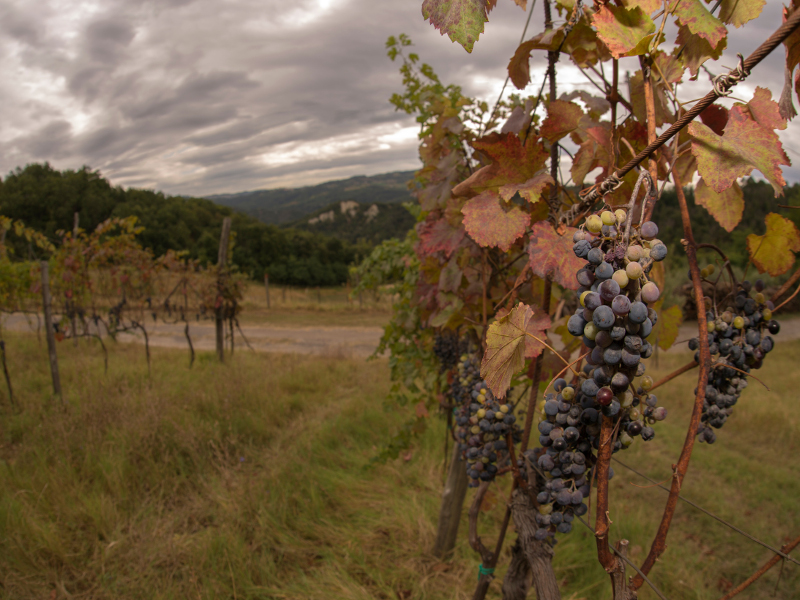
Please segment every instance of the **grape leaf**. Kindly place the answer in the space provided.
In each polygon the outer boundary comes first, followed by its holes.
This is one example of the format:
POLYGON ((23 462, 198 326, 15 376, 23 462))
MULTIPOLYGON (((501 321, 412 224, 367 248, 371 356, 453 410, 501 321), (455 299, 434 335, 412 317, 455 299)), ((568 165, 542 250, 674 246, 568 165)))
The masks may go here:
POLYGON ((484 30, 484 23, 488 21, 487 4, 486 0, 424 0, 422 6, 423 17, 428 20, 440 31, 442 35, 447 34, 451 41, 459 43, 468 53, 472 52, 474 44, 484 30))
POLYGON ((739 185, 734 181, 733 185, 721 193, 718 193, 706 185, 704 180, 700 179, 695 189, 695 202, 706 209, 726 231, 730 232, 738 225, 741 220, 744 208, 743 192, 739 185))
POLYGON ((487 348, 481 364, 481 375, 497 398, 502 399, 508 390, 513 375, 521 370, 525 364, 525 356, 530 352, 530 356, 538 356, 541 352, 542 347, 529 349, 527 340, 530 334, 542 339, 546 338, 545 329, 551 324, 548 315, 543 315, 532 322, 534 311, 527 305, 520 303, 509 312, 492 323, 487 330, 486 339, 487 348))
POLYGON ((781 116, 778 104, 772 100, 772 94, 770 90, 758 86, 753 97, 747 105, 752 117, 758 124, 767 129, 773 129, 784 130, 787 126, 786 120, 781 116))
MULTIPOLYGON (((800 29, 795 29, 784 41, 783 43, 786 49, 786 65, 789 70, 793 71, 800 61, 800 29)), ((785 23, 793 12, 793 8, 788 8, 784 6, 782 13, 783 19, 781 20, 785 23)))
POLYGON ((689 132, 692 137, 692 153, 697 159, 699 172, 708 185, 718 193, 722 193, 732 185, 738 177, 747 176, 754 169, 758 169, 774 187, 776 197, 782 194, 782 189, 786 184, 779 166, 791 164, 782 147, 775 132, 764 128, 753 120, 741 103, 731 109, 728 122, 721 137, 700 122, 692 122, 689 127, 689 132))
MULTIPOLYGON (((630 77, 628 82, 629 88, 629 93, 634 114, 640 123, 646 123, 646 111, 644 95, 644 77, 642 71, 640 70, 630 77)), ((663 83, 654 81, 653 89, 654 93, 654 105, 656 117, 656 126, 659 127, 665 123, 674 121, 674 118, 669 108, 663 83)))
POLYGON ((663 3, 661 0, 622 0, 622 5, 626 8, 631 8, 637 6, 641 8, 645 13, 650 14, 662 7, 663 3))
POLYGON ((540 135, 551 142, 559 140, 577 128, 581 118, 584 114, 582 109, 576 103, 560 100, 556 100, 547 104, 547 117, 542 124, 540 131, 540 135))
POLYGON ((719 59, 727 45, 727 38, 724 38, 714 49, 706 39, 692 33, 686 26, 681 26, 675 44, 683 49, 682 58, 684 64, 690 71, 692 77, 696 77, 701 66, 705 62, 709 59, 719 59))
POLYGON ((419 237, 418 254, 427 255, 442 251, 449 257, 459 245, 466 232, 463 227, 454 228, 446 219, 436 219, 423 222, 417 225, 417 232, 419 237))
POLYGON ((728 121, 729 113, 728 109, 717 104, 712 104, 702 111, 699 116, 702 122, 718 135, 723 135, 724 129, 728 121))
POLYGON ((589 112, 589 117, 594 120, 598 120, 604 114, 610 110, 611 104, 604 98, 594 96, 583 90, 574 90, 571 92, 560 96, 559 100, 568 101, 578 98, 585 104, 589 112))
POLYGON ((767 272, 774 277, 784 274, 791 268, 795 261, 794 253, 800 252, 800 232, 792 221, 776 213, 769 213, 765 219, 766 227, 766 232, 762 237, 751 233, 747 238, 747 248, 753 263, 761 273, 767 272))
POLYGON ((654 59, 654 64, 657 66, 656 73, 661 76, 669 83, 680 83, 685 69, 679 56, 675 53, 671 54, 667 54, 663 52, 659 52, 654 59))
POLYGON ((658 314, 658 319, 649 337, 656 340, 658 347, 666 351, 674 344, 678 336, 680 326, 683 320, 683 315, 679 305, 675 305, 663 310, 663 298, 653 305, 658 314))
POLYGON ((655 32, 655 25, 648 15, 638 6, 628 9, 606 4, 593 16, 592 23, 597 29, 598 36, 606 45, 616 59, 626 56, 633 56, 646 53, 649 44, 655 32))
POLYGON ((457 292, 461 284, 463 272, 458 263, 457 259, 457 255, 454 255, 442 269, 440 274, 439 283, 439 290, 443 292, 457 292))
POLYGON ((579 286, 576 277, 577 271, 584 266, 584 261, 574 254, 572 238, 576 229, 567 227, 563 235, 559 235, 548 221, 541 221, 534 224, 531 229, 529 249, 530 265, 533 273, 543 279, 551 274, 554 281, 566 289, 576 290, 579 286))
POLYGON ((758 17, 761 13, 766 3, 766 0, 722 0, 719 14, 719 18, 725 23, 734 25, 737 29, 749 21, 758 17))
POLYGON ((530 215, 514 205, 506 209, 500 205, 500 198, 498 194, 490 189, 467 201, 462 210, 464 217, 464 225, 469 235, 482 247, 495 246, 506 252, 510 249, 511 245, 524 234, 526 229, 530 223, 530 215))
POLYGON ((595 127, 591 127, 585 130, 586 137, 581 143, 572 165, 571 174, 575 185, 582 185, 587 173, 598 167, 607 168, 610 163, 610 157, 607 149, 611 147, 610 131, 606 122, 595 127))
POLYGON ((680 25, 686 26, 690 32, 708 41, 712 49, 716 48, 721 40, 727 36, 727 30, 720 20, 713 16, 705 6, 698 0, 677 0, 670 8, 676 16, 680 25))
POLYGON ((508 184, 504 185, 499 188, 499 194, 504 200, 509 201, 517 192, 523 198, 531 203, 535 203, 540 199, 542 190, 549 185, 554 185, 555 183, 549 173, 543 172, 521 184, 508 184))
POLYGON ((535 177, 544 166, 549 154, 539 140, 538 135, 529 134, 524 147, 517 135, 510 133, 504 134, 493 133, 473 142, 473 147, 493 159, 493 163, 480 169, 453 189, 454 195, 466 195, 471 191, 478 192, 512 183, 524 183, 535 177))

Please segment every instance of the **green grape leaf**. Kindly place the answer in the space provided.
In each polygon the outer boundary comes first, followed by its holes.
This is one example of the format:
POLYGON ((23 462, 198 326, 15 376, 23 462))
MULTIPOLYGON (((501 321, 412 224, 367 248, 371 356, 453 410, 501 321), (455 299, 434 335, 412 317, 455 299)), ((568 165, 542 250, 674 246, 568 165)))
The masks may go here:
POLYGON ((689 125, 689 133, 692 137, 692 153, 697 159, 699 172, 707 184, 718 193, 722 193, 732 185, 738 177, 749 175, 754 169, 758 169, 774 187, 776 197, 782 194, 782 189, 786 184, 779 166, 791 164, 782 147, 775 132, 763 127, 753 120, 742 105, 735 105, 730 112, 729 119, 722 136, 718 136, 708 127, 695 121, 689 125))
POLYGON ((618 59, 625 56, 634 56, 646 53, 655 31, 655 25, 648 15, 638 6, 628 9, 606 4, 593 16, 592 23, 597 29, 598 36, 606 45, 614 57, 618 59))
POLYGON ((686 26, 681 26, 676 39, 676 45, 684 50, 681 57, 685 66, 689 69, 692 77, 696 77, 702 64, 709 59, 718 60, 727 46, 727 38, 724 38, 716 47, 712 47, 707 40, 691 32, 686 26))
POLYGON ((765 217, 766 232, 762 237, 751 233, 747 238, 747 246, 751 260, 760 273, 767 272, 774 277, 784 274, 792 267, 795 261, 795 253, 800 252, 800 232, 792 221, 776 213, 770 213, 765 217))
POLYGON ((457 255, 454 255, 442 269, 440 273, 439 282, 439 290, 443 292, 457 292, 461 284, 463 272, 458 263, 457 259, 457 255))
POLYGON ((574 254, 572 238, 576 228, 567 228, 563 235, 559 235, 548 221, 541 221, 534 224, 531 229, 529 249, 530 263, 531 270, 537 277, 544 278, 551 275, 554 281, 566 289, 576 290, 579 286, 576 277, 577 271, 584 266, 584 261, 574 254))
POLYGON ((772 94, 770 90, 758 86, 753 97, 747 105, 752 117, 758 124, 767 129, 775 129, 782 130, 786 129, 787 125, 786 119, 781 116, 778 104, 772 100, 772 94))
POLYGON ((544 138, 552 142, 557 141, 578 128, 581 118, 585 115, 580 106, 574 103, 561 100, 556 100, 551 102, 547 106, 547 117, 542 124, 540 131, 540 135, 544 138))
POLYGON ((731 24, 738 28, 749 21, 758 17, 766 4, 766 0, 722 0, 719 13, 719 17, 724 23, 731 24))
POLYGON ((423 17, 431 22, 442 34, 447 34, 451 41, 459 43, 468 53, 472 52, 474 44, 484 30, 484 23, 488 21, 487 0, 424 0, 422 6, 423 17))
POLYGON ((522 236, 530 223, 530 215, 514 205, 509 208, 504 208, 500 203, 500 196, 492 190, 487 190, 466 202, 462 210, 464 217, 464 225, 468 234, 482 247, 495 246, 506 252, 510 249, 514 242, 522 236))
POLYGON ((734 181, 733 185, 721 193, 718 193, 706 185, 704 180, 700 179, 695 189, 695 200, 698 205, 703 206, 726 231, 731 232, 740 222, 743 214, 744 206, 743 192, 739 185, 734 181))
POLYGON ((698 0, 677 0, 672 4, 671 9, 676 16, 680 25, 686 26, 690 32, 708 41, 712 49, 716 48, 722 39, 727 36, 727 30, 720 20, 713 16, 705 6, 698 0))
POLYGON ((531 203, 535 203, 540 199, 543 189, 549 185, 556 185, 549 173, 542 172, 522 184, 508 184, 504 185, 499 188, 499 194, 504 200, 509 201, 517 192, 523 198, 531 203))
POLYGON ((529 336, 544 340, 546 335, 545 331, 550 325, 550 318, 545 313, 534 319, 534 311, 530 306, 520 303, 507 314, 494 321, 487 330, 486 339, 487 348, 481 364, 481 375, 496 397, 500 399, 504 397, 510 385, 512 377, 524 367, 526 356, 532 357, 540 355, 543 345, 528 347, 528 340, 537 341, 529 336))
POLYGON ((672 347, 676 340, 679 334, 679 329, 683 319, 682 311, 678 305, 674 305, 666 309, 663 309, 663 297, 652 307, 658 312, 658 319, 649 337, 656 340, 658 347, 665 351, 672 347))

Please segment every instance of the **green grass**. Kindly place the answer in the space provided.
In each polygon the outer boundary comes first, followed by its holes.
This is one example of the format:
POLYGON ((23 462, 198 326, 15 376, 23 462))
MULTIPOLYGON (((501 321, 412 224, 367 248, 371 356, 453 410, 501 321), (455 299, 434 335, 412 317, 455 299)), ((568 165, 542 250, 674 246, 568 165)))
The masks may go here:
MULTIPOLYGON (((11 374, 23 412, 14 414, 0 399, 0 598, 85 598, 463 599, 471 597, 479 560, 467 545, 465 517, 453 561, 442 562, 430 557, 442 484, 443 427, 437 418, 408 458, 364 470, 386 435, 403 418, 381 406, 388 389, 387 362, 239 353, 225 366, 203 353, 190 371, 184 352, 154 348, 153 376, 148 380, 141 346, 112 346, 108 376, 103 374, 101 353, 96 347, 60 345, 60 365, 68 409, 51 402, 45 350, 31 337, 7 337, 11 374)), ((800 466, 796 460, 800 421, 796 407, 798 341, 775 351, 759 374, 774 390, 769 393, 753 381, 714 446, 698 445, 684 487, 684 495, 775 546, 800 533, 800 466)), ((718 599, 726 582, 740 583, 771 554, 683 504, 678 510, 665 554, 652 573, 654 582, 672 599, 718 599)), ((632 558, 641 563, 659 520, 666 494, 631 473, 618 466, 611 487, 612 539, 629 538, 632 558)), ((659 396, 671 415, 658 426, 656 440, 615 455, 659 481, 668 480, 685 433, 694 382, 689 375, 660 389, 659 396)), ((557 544, 555 565, 565 598, 609 599, 609 580, 597 563, 593 537, 580 526, 557 544)), ((503 480, 495 494, 496 504, 481 516, 480 531, 486 542, 496 539, 509 481, 503 480)), ((776 598, 800 597, 800 570, 787 563, 776 598)), ((779 573, 777 567, 741 597, 770 599, 779 573)), ((658 372, 668 372, 688 359, 686 354, 661 355, 658 372)), ((489 598, 497 598, 507 556, 505 549, 489 598)), ((644 588, 640 598, 656 597, 644 588)))

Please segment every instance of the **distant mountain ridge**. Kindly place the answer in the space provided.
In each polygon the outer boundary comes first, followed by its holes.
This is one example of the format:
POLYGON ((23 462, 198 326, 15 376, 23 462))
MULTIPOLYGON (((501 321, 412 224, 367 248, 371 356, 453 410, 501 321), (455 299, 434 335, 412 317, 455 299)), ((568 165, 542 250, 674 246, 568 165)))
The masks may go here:
POLYGON ((209 200, 249 215, 267 224, 284 225, 299 221, 308 215, 324 209, 330 210, 331 205, 342 202, 353 201, 363 205, 399 203, 413 199, 407 187, 408 181, 413 178, 414 171, 402 171, 369 176, 356 176, 348 179, 332 181, 312 186, 249 191, 237 193, 204 196, 209 200))
POLYGON ((343 200, 329 205, 288 225, 293 228, 335 237, 343 241, 355 244, 365 242, 374 246, 387 239, 394 238, 402 239, 415 223, 415 219, 403 205, 398 203, 381 203, 374 202, 367 204, 349 200, 343 200))

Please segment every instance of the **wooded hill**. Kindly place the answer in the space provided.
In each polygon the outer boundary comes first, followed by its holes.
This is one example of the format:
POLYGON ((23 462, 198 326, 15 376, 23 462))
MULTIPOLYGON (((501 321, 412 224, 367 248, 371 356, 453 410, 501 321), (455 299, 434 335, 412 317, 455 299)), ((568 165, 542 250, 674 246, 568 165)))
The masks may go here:
POLYGON ((308 215, 324 209, 329 210, 330 205, 346 201, 354 201, 363 205, 400 203, 412 200, 407 184, 414 176, 414 171, 402 171, 370 176, 358 176, 343 180, 330 181, 318 185, 295 188, 250 191, 238 193, 206 196, 207 199, 250 215, 265 223, 278 225, 296 223, 308 215))

